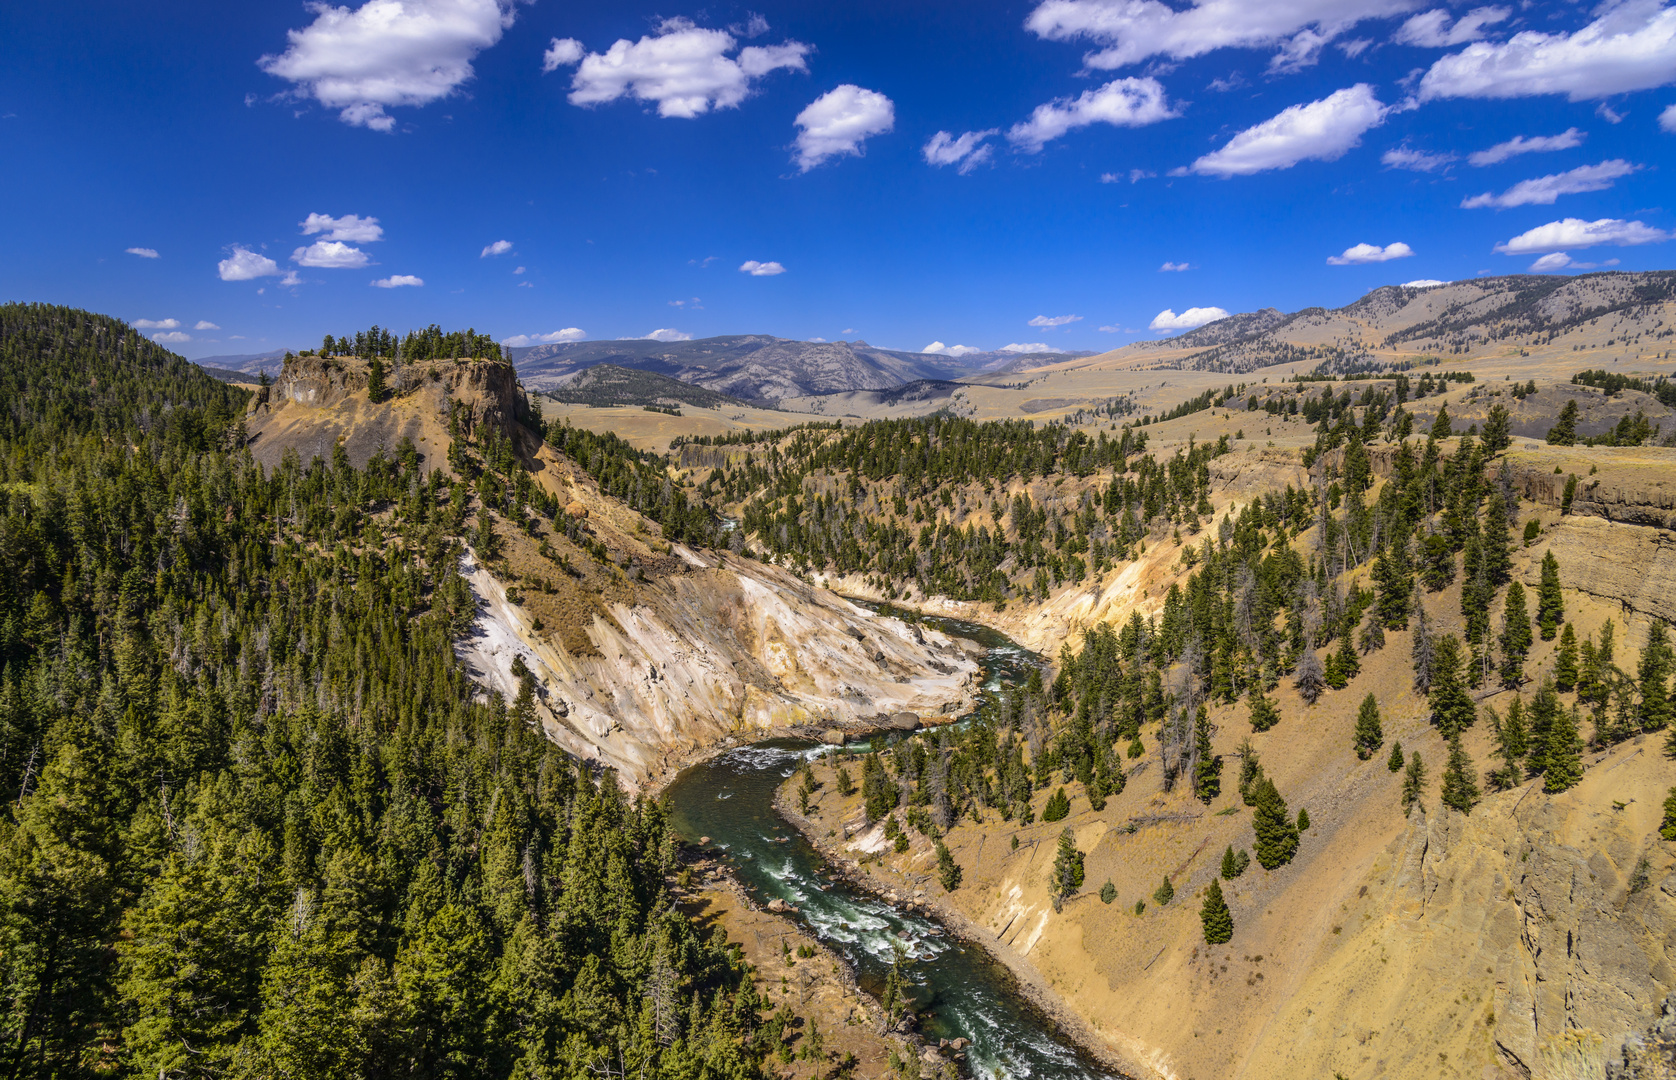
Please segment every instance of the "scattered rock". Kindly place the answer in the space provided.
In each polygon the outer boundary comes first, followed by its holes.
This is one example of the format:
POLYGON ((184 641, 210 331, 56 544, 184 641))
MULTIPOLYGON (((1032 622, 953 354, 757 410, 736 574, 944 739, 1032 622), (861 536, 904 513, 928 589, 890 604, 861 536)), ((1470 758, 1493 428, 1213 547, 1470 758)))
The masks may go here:
POLYGON ((889 723, 894 730, 911 731, 917 730, 923 725, 920 719, 915 713, 905 712, 899 712, 891 715, 889 723))
POLYGON ((839 729, 825 729, 820 734, 820 738, 822 742, 834 745, 844 745, 847 740, 847 734, 839 729))
POLYGON ((698 843, 702 846, 709 846, 712 842, 710 836, 701 836, 698 843))
POLYGON ((950 1048, 957 1052, 962 1052, 969 1047, 970 1041, 964 1037, 957 1037, 949 1042, 950 1048))
POLYGON ((583 520, 587 519, 589 515, 588 509, 581 503, 577 501, 571 501, 565 508, 564 512, 568 518, 583 520))

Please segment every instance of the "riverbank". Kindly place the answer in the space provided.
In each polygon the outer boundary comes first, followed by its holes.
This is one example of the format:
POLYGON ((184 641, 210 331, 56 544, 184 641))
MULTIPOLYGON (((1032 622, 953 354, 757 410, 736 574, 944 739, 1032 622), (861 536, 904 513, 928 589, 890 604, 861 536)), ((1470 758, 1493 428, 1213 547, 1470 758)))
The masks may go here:
POLYGON ((842 826, 825 825, 799 812, 795 806, 796 776, 786 780, 776 791, 774 809, 820 853, 834 873, 841 875, 851 886, 877 898, 929 917, 966 946, 978 949, 1003 965, 1012 978, 1012 990, 1041 1015, 1046 1025, 1108 1069, 1143 1080, 1174 1080, 1174 1073, 1160 1069, 1108 1042, 1071 1008, 1023 957, 944 899, 945 893, 933 872, 911 874, 880 863, 862 863, 839 838, 842 826))

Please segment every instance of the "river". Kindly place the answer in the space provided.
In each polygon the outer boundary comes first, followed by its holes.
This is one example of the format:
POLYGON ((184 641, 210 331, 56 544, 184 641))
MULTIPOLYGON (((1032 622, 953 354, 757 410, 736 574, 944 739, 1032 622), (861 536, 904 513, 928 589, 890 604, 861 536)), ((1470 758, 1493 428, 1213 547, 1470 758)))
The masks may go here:
MULTIPOLYGON (((935 1045, 939 1038, 971 1040, 967 1058, 973 1073, 988 1080, 1037 1077, 1070 1080, 1106 1080, 1115 1076, 1063 1035, 1018 991, 1008 970, 981 949, 961 944, 929 919, 902 911, 849 885, 823 868, 824 858, 773 809, 775 792, 808 755, 831 749, 809 741, 784 739, 742 747, 688 769, 667 788, 675 828, 682 839, 695 844, 704 836, 727 857, 740 881, 760 904, 778 898, 797 906, 806 927, 850 963, 863 987, 876 994, 882 990, 897 945, 908 954, 914 1011, 920 1018, 919 1030, 935 1045)), ((985 677, 990 690, 1025 678, 1038 658, 993 629, 955 619, 925 617, 925 623, 986 648, 985 677)))

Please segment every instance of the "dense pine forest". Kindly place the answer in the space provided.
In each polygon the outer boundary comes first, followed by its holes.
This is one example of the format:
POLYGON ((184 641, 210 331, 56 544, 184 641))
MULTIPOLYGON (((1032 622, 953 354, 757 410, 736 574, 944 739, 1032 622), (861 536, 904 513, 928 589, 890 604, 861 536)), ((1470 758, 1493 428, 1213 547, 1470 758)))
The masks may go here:
MULTIPOLYGON (((0 757, 0 1055, 10 1076, 749 1077, 759 1075, 773 1029, 734 952, 677 913, 664 887, 675 853, 663 810, 578 767, 540 735, 527 691, 512 703, 479 694, 451 658, 450 640, 471 618, 473 599, 454 567, 473 515, 466 485, 419 471, 410 446, 354 469, 343 456, 264 471, 233 443, 244 392, 216 382, 114 320, 44 304, 0 306, 0 757)), ((509 515, 552 511, 515 482, 505 450, 486 445, 475 481, 509 515)))

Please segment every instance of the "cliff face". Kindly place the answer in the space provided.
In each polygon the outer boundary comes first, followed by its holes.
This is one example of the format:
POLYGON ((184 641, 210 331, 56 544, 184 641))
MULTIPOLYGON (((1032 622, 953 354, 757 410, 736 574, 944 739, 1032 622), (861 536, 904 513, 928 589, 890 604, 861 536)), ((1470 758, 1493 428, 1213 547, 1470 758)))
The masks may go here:
POLYGON ((248 406, 245 425, 251 453, 266 466, 277 465, 287 449, 296 449, 304 462, 316 457, 330 458, 335 445, 341 441, 352 463, 360 467, 380 449, 392 454, 403 437, 413 440, 427 469, 441 465, 446 458, 450 408, 456 409, 462 430, 469 434, 486 425, 533 448, 533 439, 518 422, 526 404, 512 365, 490 360, 441 360, 394 366, 386 371, 387 400, 375 404, 368 401, 369 362, 353 358, 292 357, 271 386, 258 389, 248 406))

